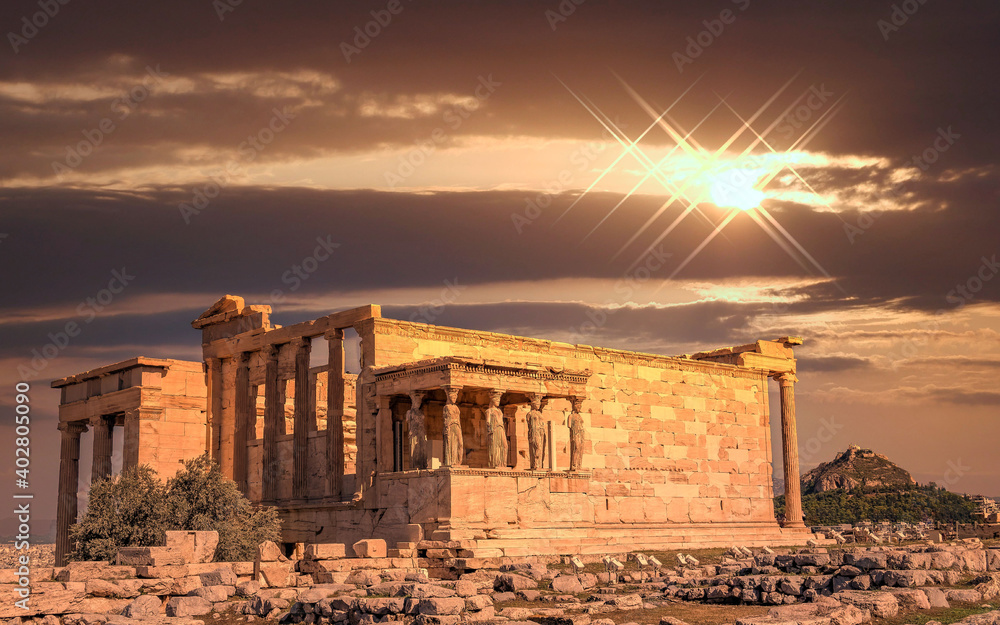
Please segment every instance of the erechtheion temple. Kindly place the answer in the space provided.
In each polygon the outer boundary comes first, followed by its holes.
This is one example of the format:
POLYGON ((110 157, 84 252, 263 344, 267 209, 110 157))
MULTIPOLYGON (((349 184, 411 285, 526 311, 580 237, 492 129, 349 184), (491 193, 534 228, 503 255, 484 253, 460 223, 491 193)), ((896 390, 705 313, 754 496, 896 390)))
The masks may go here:
POLYGON ((405 542, 407 527, 416 524, 433 540, 462 540, 469 558, 599 552, 609 550, 730 545, 734 540, 755 545, 800 544, 812 536, 802 524, 795 422, 793 338, 758 341, 737 347, 670 357, 414 323, 381 317, 379 306, 364 306, 281 328, 269 322, 270 306, 245 305, 241 297, 225 296, 191 324, 202 332, 203 362, 139 357, 52 382, 62 393, 59 428, 62 432, 56 556, 62 565, 69 550, 68 527, 76 521, 82 433, 92 437, 91 478, 110 476, 117 432, 122 468, 147 463, 167 479, 184 461, 207 452, 252 500, 279 508, 285 542, 350 543, 367 537, 405 542), (786 479, 787 520, 779 524, 773 512, 768 378, 780 384, 781 453, 786 479), (361 367, 356 375, 345 370, 345 331, 357 336, 361 367), (328 365, 311 366, 313 343, 328 351, 328 365))

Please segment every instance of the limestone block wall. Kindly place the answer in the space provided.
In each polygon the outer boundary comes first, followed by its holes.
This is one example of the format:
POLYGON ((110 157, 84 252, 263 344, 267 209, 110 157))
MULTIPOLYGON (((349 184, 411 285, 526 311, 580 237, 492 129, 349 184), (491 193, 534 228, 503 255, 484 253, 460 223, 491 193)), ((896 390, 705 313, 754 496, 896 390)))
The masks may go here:
MULTIPOLYGON (((518 523, 722 523, 745 522, 774 523, 766 378, 763 372, 726 365, 551 342, 499 334, 451 329, 380 318, 362 323, 361 334, 373 336, 372 357, 376 366, 400 364, 434 357, 455 356, 505 363, 529 363, 567 369, 592 371, 583 408, 587 437, 583 466, 591 475, 586 497, 557 495, 538 488, 519 489, 517 503, 518 523)), ((542 414, 556 423, 557 469, 568 466, 566 453, 568 401, 552 401, 542 414)), ((517 409, 517 450, 527 450, 522 408, 517 409)), ((452 517, 452 523, 480 517, 476 516, 452 517)), ((493 524, 484 514, 484 528, 493 524)))
MULTIPOLYGON (((181 466, 184 460, 193 459, 205 453, 207 440, 206 405, 207 392, 201 363, 173 361, 170 367, 165 369, 159 384, 159 405, 163 411, 141 410, 139 416, 138 442, 139 462, 151 465, 163 480, 172 477, 181 466)), ((151 404, 145 397, 143 404, 147 406, 151 404)))

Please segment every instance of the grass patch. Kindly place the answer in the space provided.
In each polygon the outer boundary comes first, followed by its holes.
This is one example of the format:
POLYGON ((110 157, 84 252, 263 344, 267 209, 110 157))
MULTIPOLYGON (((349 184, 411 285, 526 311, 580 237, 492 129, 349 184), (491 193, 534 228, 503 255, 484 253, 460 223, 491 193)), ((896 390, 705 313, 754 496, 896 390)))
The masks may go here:
POLYGON ((990 607, 983 607, 979 604, 960 603, 954 602, 950 608, 933 608, 929 610, 922 610, 905 612, 901 611, 895 618, 872 618, 871 625, 924 625, 930 621, 938 621, 945 625, 957 622, 969 616, 988 612, 996 608, 990 607))

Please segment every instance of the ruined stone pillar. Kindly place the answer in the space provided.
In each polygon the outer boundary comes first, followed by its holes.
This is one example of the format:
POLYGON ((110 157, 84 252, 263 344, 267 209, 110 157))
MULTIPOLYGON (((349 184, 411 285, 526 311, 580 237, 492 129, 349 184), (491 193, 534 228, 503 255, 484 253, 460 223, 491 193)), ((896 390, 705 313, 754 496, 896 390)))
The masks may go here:
POLYGON ((443 408, 443 453, 445 466, 461 466, 464 460, 464 443, 461 425, 460 408, 456 404, 460 387, 456 386, 445 386, 446 403, 443 408))
POLYGON ((77 521, 77 496, 79 477, 80 434, 88 429, 84 422, 60 422, 58 428, 62 432, 61 443, 59 485, 59 494, 57 502, 57 517, 55 559, 55 566, 65 566, 70 549, 69 527, 77 521))
POLYGON ((205 363, 207 396, 206 433, 206 450, 217 464, 221 462, 221 449, 220 442, 221 436, 223 376, 222 369, 222 360, 218 358, 208 358, 205 363))
POLYGON ((299 338, 293 344, 295 348, 295 388, 294 411, 293 448, 293 499, 305 499, 307 495, 308 459, 309 455, 308 444, 308 434, 310 430, 309 423, 310 419, 315 423, 315 414, 310 415, 310 410, 312 403, 310 399, 311 387, 309 377, 309 368, 311 352, 311 341, 307 338, 299 338))
POLYGON ((794 383, 798 381, 796 375, 789 373, 776 376, 780 389, 783 463, 785 488, 785 520, 782 527, 804 527, 801 499, 801 493, 794 394, 794 383))
POLYGON ((344 422, 343 424, 345 395, 344 374, 345 369, 344 346, 344 329, 335 329, 325 334, 329 350, 329 358, 327 392, 327 462, 328 488, 331 497, 338 500, 342 498, 345 467, 344 422))
POLYGON ((278 355, 280 350, 274 345, 266 345, 263 350, 265 358, 265 391, 264 428, 262 446, 262 502, 274 503, 277 498, 278 462, 277 441, 278 433, 283 433, 284 415, 283 401, 279 387, 278 355))
POLYGON ((110 476, 112 472, 112 463, 111 459, 113 446, 113 434, 114 420, 103 416, 94 416, 89 420, 93 430, 92 465, 92 483, 110 476))
POLYGON ((248 494, 248 454, 247 443, 249 439, 252 419, 255 419, 256 409, 251 397, 251 388, 249 380, 249 352, 241 352, 236 357, 235 396, 235 423, 233 445, 233 478, 242 493, 248 494))

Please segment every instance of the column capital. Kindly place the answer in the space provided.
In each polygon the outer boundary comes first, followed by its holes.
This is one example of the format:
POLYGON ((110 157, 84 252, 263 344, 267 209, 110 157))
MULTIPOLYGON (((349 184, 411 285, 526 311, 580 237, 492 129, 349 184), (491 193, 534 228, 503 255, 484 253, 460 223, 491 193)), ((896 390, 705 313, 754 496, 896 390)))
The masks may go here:
POLYGON ((542 395, 538 393, 528 393, 526 395, 533 410, 540 410, 543 404, 544 399, 542 395))
POLYGON ((412 404, 412 408, 417 409, 421 406, 426 395, 426 390, 410 390, 409 395, 412 404))
POLYGON ((797 377, 794 373, 784 373, 774 376, 774 379, 779 382, 780 385, 785 386, 790 386, 799 381, 797 377))
POLYGON ((458 394, 462 389, 464 387, 457 385, 446 385, 442 387, 445 393, 446 397, 446 404, 452 405, 456 403, 458 394))
POLYGON ((88 423, 85 421, 64 421, 58 423, 58 429, 63 432, 78 435, 84 432, 88 431, 88 423))
POLYGON ((570 396, 569 399, 572 406, 573 412, 580 413, 582 410, 582 405, 584 398, 576 396, 570 396))
POLYGON ((294 348, 298 350, 311 348, 311 337, 300 336, 295 338, 290 341, 290 343, 294 348))
POLYGON ((270 343, 262 346, 261 351, 267 359, 276 359, 280 350, 280 346, 275 344, 270 343))
POLYGON ((340 328, 334 328, 326 331, 323 336, 327 339, 338 339, 342 340, 344 337, 344 329, 340 328))
POLYGON ((88 418, 89 424, 93 427, 98 427, 102 425, 106 425, 107 421, 104 415, 95 415, 88 418))
POLYGON ((239 352, 234 356, 234 360, 237 364, 242 365, 246 364, 249 360, 251 353, 252 352, 245 351, 239 352))

